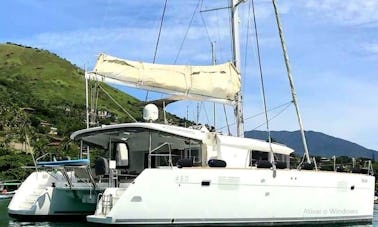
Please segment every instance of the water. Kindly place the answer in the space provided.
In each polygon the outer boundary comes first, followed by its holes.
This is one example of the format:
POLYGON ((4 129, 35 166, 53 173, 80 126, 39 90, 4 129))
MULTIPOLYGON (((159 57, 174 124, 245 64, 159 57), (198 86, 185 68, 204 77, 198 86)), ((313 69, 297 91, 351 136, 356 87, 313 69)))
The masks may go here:
MULTIPOLYGON (((66 227, 70 226, 81 227, 87 227, 98 226, 94 224, 87 223, 84 221, 78 222, 80 221, 70 222, 20 222, 9 218, 7 212, 7 206, 9 202, 10 201, 0 200, 0 227, 11 226, 17 227, 22 226, 30 226, 51 227, 66 227)), ((371 227, 378 226, 378 204, 374 204, 374 217, 373 222, 372 224, 360 225, 342 225, 345 227, 345 226, 352 227, 371 227)), ((331 225, 326 225, 329 226, 333 226, 331 225)), ((69 217, 66 218, 69 219, 69 217)))
MULTIPOLYGON (((73 227, 71 226, 80 227, 89 227, 96 226, 98 226, 84 221, 79 221, 69 222, 71 221, 63 222, 21 222, 14 220, 10 218, 9 217, 7 213, 7 207, 10 201, 11 200, 0 200, 0 227, 4 227, 9 226, 14 227, 27 226, 54 227, 73 227)), ((69 217, 66 218, 69 220, 69 217)))

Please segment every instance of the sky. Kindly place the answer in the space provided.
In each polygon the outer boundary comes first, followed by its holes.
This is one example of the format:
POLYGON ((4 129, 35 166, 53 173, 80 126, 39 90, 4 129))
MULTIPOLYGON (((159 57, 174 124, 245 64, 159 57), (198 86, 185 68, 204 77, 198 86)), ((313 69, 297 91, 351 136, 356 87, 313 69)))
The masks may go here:
MULTIPOLYGON (((316 131, 351 141, 370 149, 378 150, 378 140, 374 133, 378 132, 378 0, 277 0, 299 105, 305 129, 316 131)), ((2 4, 2 12, 0 16, 0 43, 11 42, 48 50, 68 60, 79 67, 91 70, 99 53, 103 52, 121 58, 149 62, 153 61, 164 4, 165 0, 134 1, 114 0, 4 0, 2 4)), ((207 12, 199 12, 208 9, 221 8, 228 5, 228 0, 168 0, 160 38, 156 54, 156 63, 165 64, 179 64, 208 65, 212 64, 211 42, 214 44, 214 52, 218 64, 232 60, 229 24, 229 14, 227 10, 218 10, 207 12)), ((259 45, 261 56, 263 79, 267 105, 270 129, 293 131, 299 128, 293 105, 286 106, 291 101, 291 96, 272 4, 271 0, 254 0, 259 45)), ((252 0, 239 4, 240 24, 241 68, 242 72, 245 130, 265 130, 261 82, 259 72, 255 34, 252 17, 252 0)), ((197 119, 197 102, 182 102, 173 104, 167 107, 168 111, 193 120, 197 119)), ((213 124, 213 103, 199 103, 199 122, 213 124)), ((216 128, 225 131, 226 120, 222 105, 215 104, 216 128)), ((118 88, 142 100, 146 99, 146 92, 123 87, 118 88)), ((148 99, 161 98, 161 94, 149 93, 148 99)), ((230 122, 235 122, 231 115, 226 118, 230 122)), ((226 107, 226 112, 232 113, 232 107, 226 107)))

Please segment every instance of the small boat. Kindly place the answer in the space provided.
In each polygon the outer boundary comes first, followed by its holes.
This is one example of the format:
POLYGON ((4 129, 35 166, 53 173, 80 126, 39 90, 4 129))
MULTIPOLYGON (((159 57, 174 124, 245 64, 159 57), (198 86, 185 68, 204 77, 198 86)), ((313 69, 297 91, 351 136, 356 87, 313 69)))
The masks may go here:
POLYGON ((89 160, 87 159, 79 159, 75 160, 62 160, 56 161, 58 160, 49 161, 45 161, 37 162, 37 166, 44 167, 64 166, 84 166, 89 164, 89 160))

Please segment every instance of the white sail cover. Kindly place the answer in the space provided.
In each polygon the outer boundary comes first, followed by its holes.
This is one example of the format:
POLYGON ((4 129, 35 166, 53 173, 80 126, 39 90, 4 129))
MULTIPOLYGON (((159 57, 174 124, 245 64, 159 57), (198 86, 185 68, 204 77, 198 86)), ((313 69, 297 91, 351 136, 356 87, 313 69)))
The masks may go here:
POLYGON ((193 98, 203 97, 207 99, 217 100, 223 102, 231 102, 235 101, 236 95, 240 88, 240 78, 238 73, 232 63, 228 63, 211 66, 168 65, 146 63, 142 62, 126 60, 114 57, 101 53, 97 60, 93 73, 100 76, 117 81, 129 86, 142 88, 148 90, 161 92, 178 95, 184 95, 190 99, 193 98))

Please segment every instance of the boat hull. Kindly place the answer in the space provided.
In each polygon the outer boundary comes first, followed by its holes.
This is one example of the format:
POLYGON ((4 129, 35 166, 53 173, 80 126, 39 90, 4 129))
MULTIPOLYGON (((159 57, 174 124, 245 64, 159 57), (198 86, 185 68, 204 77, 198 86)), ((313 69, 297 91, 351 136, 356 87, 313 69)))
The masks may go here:
POLYGON ((170 169, 145 169, 127 189, 113 188, 108 188, 99 202, 95 214, 87 217, 87 221, 106 224, 214 224, 279 225, 333 223, 370 223, 373 217, 374 199, 374 177, 360 174, 341 173, 320 171, 312 171, 256 169, 202 168, 174 168, 170 169), (104 201, 111 193, 112 203, 104 201))
POLYGON ((8 207, 8 215, 14 218, 25 220, 53 220, 57 217, 63 217, 68 215, 72 217, 77 215, 77 218, 84 217, 89 214, 91 214, 95 211, 97 198, 99 191, 94 191, 92 186, 90 184, 72 187, 68 187, 67 183, 58 171, 57 173, 43 171, 39 171, 31 174, 22 184, 12 199, 8 207))

